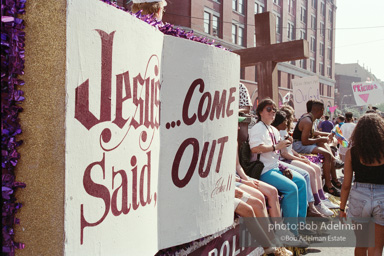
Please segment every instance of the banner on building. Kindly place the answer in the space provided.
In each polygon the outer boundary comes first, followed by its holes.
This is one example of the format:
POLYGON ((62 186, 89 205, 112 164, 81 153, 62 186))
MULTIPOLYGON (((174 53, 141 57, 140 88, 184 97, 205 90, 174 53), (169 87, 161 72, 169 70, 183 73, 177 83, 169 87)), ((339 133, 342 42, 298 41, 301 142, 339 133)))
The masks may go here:
POLYGON ((153 255, 160 249, 188 242, 214 233, 231 225, 233 221, 234 178, 237 132, 239 68, 240 61, 237 55, 218 48, 183 39, 164 35, 153 27, 126 13, 100 1, 92 0, 77 1, 69 0, 67 7, 66 141, 65 220, 65 254, 70 255, 127 255, 153 255))
POLYGON ((316 76, 308 76, 310 77, 305 77, 292 80, 293 90, 293 96, 295 113, 295 117, 298 119, 305 113, 307 113, 306 106, 307 101, 312 99, 313 100, 320 100, 319 85, 319 78, 316 76))
POLYGON ((351 85, 354 96, 356 103, 357 106, 369 105, 369 104, 373 105, 382 103, 384 102, 384 98, 383 89, 379 82, 373 81, 369 81, 367 82, 360 82, 352 83, 351 85))

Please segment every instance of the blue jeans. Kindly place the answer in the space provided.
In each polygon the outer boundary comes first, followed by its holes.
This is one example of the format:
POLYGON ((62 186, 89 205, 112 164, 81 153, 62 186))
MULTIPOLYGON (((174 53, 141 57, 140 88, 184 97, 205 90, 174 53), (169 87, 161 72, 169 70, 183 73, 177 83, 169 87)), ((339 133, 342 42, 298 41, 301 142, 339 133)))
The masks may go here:
POLYGON ((302 175, 301 175, 292 171, 293 179, 291 180, 283 175, 278 168, 274 168, 261 175, 260 180, 265 182, 275 187, 278 191, 282 193, 283 195, 281 202, 282 213, 283 217, 306 217, 307 209, 307 187, 306 182, 302 175))
POLYGON ((287 167, 292 170, 298 173, 303 176, 306 182, 307 186, 307 198, 308 202, 314 202, 314 197, 312 191, 310 179, 310 176, 307 171, 304 170, 300 168, 293 165, 289 164, 285 162, 279 161, 279 163, 286 167, 287 167))
POLYGON ((348 205, 347 216, 350 218, 373 218, 376 224, 384 226, 384 185, 378 184, 363 183, 355 182, 352 187, 350 192, 348 205))

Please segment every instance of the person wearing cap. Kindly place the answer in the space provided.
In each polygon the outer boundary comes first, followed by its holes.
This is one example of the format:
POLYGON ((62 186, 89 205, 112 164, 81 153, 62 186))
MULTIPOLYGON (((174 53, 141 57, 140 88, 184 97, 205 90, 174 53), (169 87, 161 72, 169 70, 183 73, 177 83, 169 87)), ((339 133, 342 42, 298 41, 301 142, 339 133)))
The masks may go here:
POLYGON ((165 7, 168 3, 164 0, 133 0, 133 4, 131 8, 132 13, 136 13, 141 10, 143 15, 149 15, 154 14, 154 17, 158 19, 158 20, 162 20, 163 14, 164 11, 165 13, 165 7))

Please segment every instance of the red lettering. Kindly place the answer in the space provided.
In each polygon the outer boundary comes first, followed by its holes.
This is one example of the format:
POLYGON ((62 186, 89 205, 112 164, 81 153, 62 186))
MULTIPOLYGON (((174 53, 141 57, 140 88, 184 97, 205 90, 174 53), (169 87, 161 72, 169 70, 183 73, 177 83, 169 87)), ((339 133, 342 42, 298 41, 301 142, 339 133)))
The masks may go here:
POLYGON ((128 71, 123 73, 116 76, 116 116, 114 121, 112 122, 114 123, 120 128, 122 128, 129 119, 130 118, 124 119, 122 115, 123 106, 123 102, 131 98, 132 98, 131 91, 129 76, 129 72, 128 71), (124 81, 125 87, 125 93, 126 95, 123 99, 122 94, 123 81, 124 81))
POLYGON ((202 92, 203 92, 204 88, 204 81, 201 79, 196 79, 191 85, 188 91, 184 101, 183 108, 182 116, 183 120, 186 125, 191 125, 195 122, 196 118, 196 114, 193 114, 192 117, 190 117, 188 116, 188 112, 191 101, 192 96, 195 89, 199 84, 200 86, 199 91, 202 92))
POLYGON ((104 213, 102 217, 97 221, 93 223, 89 223, 84 216, 84 206, 85 205, 81 204, 81 239, 81 244, 83 244, 83 233, 85 228, 99 225, 105 219, 108 214, 110 205, 110 194, 108 189, 104 186, 93 182, 91 176, 91 172, 93 168, 98 165, 102 168, 103 175, 103 179, 105 179, 105 152, 101 161, 99 162, 95 162, 89 165, 86 169, 83 176, 83 185, 86 192, 90 195, 94 197, 100 198, 104 201, 105 207, 104 213))
POLYGON ((198 155, 199 151, 199 143, 197 139, 193 138, 188 138, 181 144, 175 156, 175 158, 172 167, 172 180, 175 185, 180 188, 186 186, 192 177, 194 171, 197 164, 198 155), (193 149, 193 154, 191 163, 185 176, 183 179, 180 179, 178 174, 179 172, 180 161, 181 161, 183 155, 185 150, 189 145, 192 145, 193 149))
MULTIPOLYGON (((197 139, 193 138, 189 138, 184 140, 176 153, 174 161, 172 167, 172 181, 177 187, 181 188, 187 185, 191 179, 195 170, 198 161, 199 155, 199 143, 197 139), (191 144, 193 148, 193 154, 190 165, 186 174, 184 178, 180 179, 179 176, 179 169, 181 160, 186 149, 191 144)), ((198 170, 200 178, 204 178, 208 176, 215 152, 216 144, 220 144, 220 149, 218 154, 218 158, 216 168, 217 174, 220 170, 220 167, 225 144, 228 140, 228 135, 217 140, 213 140, 211 150, 208 159, 208 163, 204 172, 204 166, 209 145, 209 142, 205 142, 203 148, 200 159, 199 170, 198 170)))
POLYGON ((213 102, 212 106, 212 110, 210 114, 210 120, 213 120, 214 118, 215 112, 216 110, 216 119, 219 119, 220 117, 221 112, 222 114, 222 118, 224 118, 225 113, 226 95, 226 90, 223 90, 222 95, 220 100, 220 93, 219 91, 215 91, 214 99, 213 102))
POLYGON ((114 170, 114 166, 112 169, 112 189, 114 189, 114 183, 115 177, 118 173, 121 177, 122 181, 121 180, 121 185, 114 191, 112 195, 111 206, 111 211, 114 216, 118 216, 122 213, 127 214, 129 213, 131 207, 128 203, 128 179, 125 171, 124 170, 120 170, 116 172, 114 170), (122 196, 122 204, 120 212, 117 208, 117 198, 119 190, 121 190, 122 196))
POLYGON ((89 130, 91 128, 95 125, 102 122, 111 120, 111 90, 112 68, 112 53, 113 39, 115 31, 114 31, 109 34, 101 30, 95 29, 99 34, 101 38, 102 45, 101 60, 101 87, 100 110, 100 119, 98 119, 90 112, 89 107, 89 79, 88 79, 76 88, 75 111, 75 118, 81 123, 89 130))

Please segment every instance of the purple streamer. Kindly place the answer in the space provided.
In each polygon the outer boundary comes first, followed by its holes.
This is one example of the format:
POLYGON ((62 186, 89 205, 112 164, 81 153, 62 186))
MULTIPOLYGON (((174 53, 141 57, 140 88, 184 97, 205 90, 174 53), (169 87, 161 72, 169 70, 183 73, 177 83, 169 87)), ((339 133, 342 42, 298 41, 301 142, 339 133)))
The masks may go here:
POLYGON ((3 255, 15 255, 15 249, 23 249, 25 244, 14 242, 14 231, 13 226, 21 222, 15 217, 15 213, 20 209, 22 205, 16 202, 15 191, 18 188, 23 188, 27 185, 23 183, 15 181, 15 167, 21 155, 16 151, 23 141, 17 141, 16 136, 22 133, 18 115, 22 110, 20 106, 21 102, 25 100, 23 91, 19 90, 18 86, 24 86, 24 81, 16 77, 24 73, 24 46, 25 36, 23 20, 16 16, 25 13, 25 4, 26 0, 2 0, 1 3, 1 103, 1 132, 2 136, 1 141, 2 169, 2 196, 4 201, 2 208, 2 249, 3 255))

